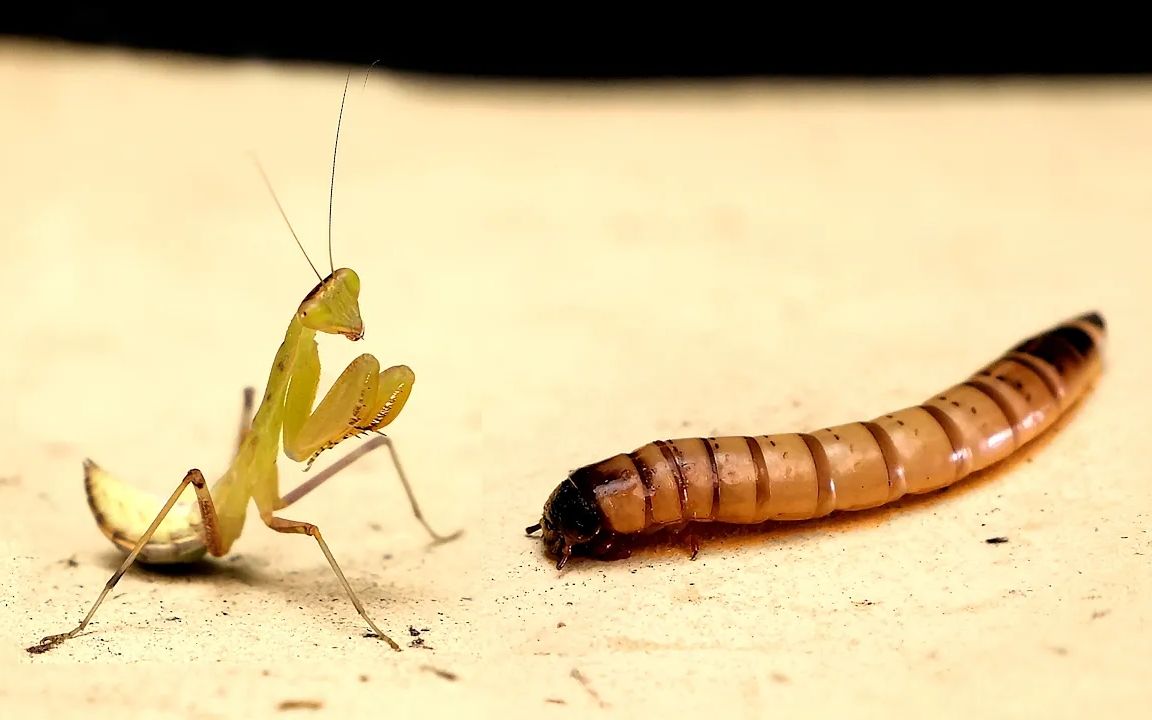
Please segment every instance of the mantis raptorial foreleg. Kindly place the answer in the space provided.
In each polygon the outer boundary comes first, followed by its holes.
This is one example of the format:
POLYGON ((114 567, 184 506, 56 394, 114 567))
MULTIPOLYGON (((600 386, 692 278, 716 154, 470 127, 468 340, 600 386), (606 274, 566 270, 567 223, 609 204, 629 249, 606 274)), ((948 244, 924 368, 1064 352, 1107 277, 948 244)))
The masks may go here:
POLYGON ((373 450, 383 446, 388 448, 397 474, 409 501, 414 516, 423 526, 436 543, 448 542, 459 537, 463 531, 459 530, 449 535, 445 536, 434 531, 424 517, 400 461, 398 453, 391 438, 381 433, 364 444, 348 453, 335 463, 304 482, 288 493, 282 496, 278 505, 278 510, 287 507, 299 500, 327 480, 373 450))
POLYGON ((215 555, 221 554, 218 516, 204 477, 198 469, 191 469, 184 477, 149 527, 141 536, 120 566, 107 582, 94 604, 79 625, 70 632, 44 637, 38 645, 28 648, 29 653, 42 653, 71 638, 83 631, 107 596, 135 561, 140 552, 151 539, 162 522, 177 503, 189 484, 194 487, 202 520, 203 535, 209 552, 215 555))

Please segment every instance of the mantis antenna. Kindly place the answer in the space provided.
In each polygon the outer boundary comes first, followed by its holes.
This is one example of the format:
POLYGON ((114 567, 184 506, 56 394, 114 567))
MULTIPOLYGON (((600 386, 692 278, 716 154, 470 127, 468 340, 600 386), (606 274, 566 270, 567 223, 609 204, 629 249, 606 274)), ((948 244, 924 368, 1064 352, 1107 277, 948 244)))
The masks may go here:
POLYGON ((256 166, 280 213, 297 244, 303 254, 319 280, 323 283, 323 279, 308 255, 291 224, 265 171, 257 156, 253 153, 251 156, 256 166))
POLYGON ((347 76, 342 96, 336 132, 336 137, 334 145, 331 175, 330 180, 329 214, 328 219, 328 247, 330 264, 330 268, 334 273, 334 265, 332 249, 332 222, 335 178, 339 140, 343 114, 347 91, 351 73, 349 72, 347 76))
MULTIPOLYGON (((346 76, 346 82, 343 90, 334 144, 330 184, 328 223, 328 245, 330 265, 330 270, 334 273, 334 264, 332 246, 332 225, 334 198, 334 189, 338 150, 342 119, 351 72, 346 76)), ((372 69, 381 60, 376 60, 367 69, 362 87, 366 87, 367 81, 372 69)))

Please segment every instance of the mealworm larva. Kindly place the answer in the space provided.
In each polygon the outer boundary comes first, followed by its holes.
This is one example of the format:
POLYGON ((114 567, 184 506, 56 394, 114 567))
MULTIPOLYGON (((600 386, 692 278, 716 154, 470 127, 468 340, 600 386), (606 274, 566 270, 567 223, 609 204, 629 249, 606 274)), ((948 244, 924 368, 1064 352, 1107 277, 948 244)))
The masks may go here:
POLYGON ((572 554, 608 559, 628 556, 628 541, 638 535, 703 522, 746 524, 819 518, 836 511, 859 510, 886 505, 906 495, 939 490, 1006 458, 1048 428, 1085 393, 1101 371, 1105 323, 1094 311, 1063 323, 1020 343, 964 381, 916 405, 864 422, 854 422, 809 433, 661 440, 573 471, 548 497, 539 523, 526 529, 529 534, 541 529, 543 542, 561 570, 572 554))

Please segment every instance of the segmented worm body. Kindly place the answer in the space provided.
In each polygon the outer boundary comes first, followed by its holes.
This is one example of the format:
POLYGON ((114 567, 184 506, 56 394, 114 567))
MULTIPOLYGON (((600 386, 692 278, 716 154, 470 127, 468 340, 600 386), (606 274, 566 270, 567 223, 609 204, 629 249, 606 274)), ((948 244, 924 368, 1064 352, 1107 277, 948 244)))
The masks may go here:
POLYGON ((662 440, 575 470, 547 499, 540 523, 527 529, 529 533, 541 528, 545 545, 561 569, 572 554, 609 558, 628 555, 628 540, 640 534, 702 522, 746 524, 819 518, 836 511, 868 509, 891 503, 905 495, 937 491, 1004 459, 1046 430, 1083 395, 1101 371, 1105 324, 1099 313, 1088 313, 1023 341, 967 379, 917 405, 867 421, 850 423, 808 433, 662 440))

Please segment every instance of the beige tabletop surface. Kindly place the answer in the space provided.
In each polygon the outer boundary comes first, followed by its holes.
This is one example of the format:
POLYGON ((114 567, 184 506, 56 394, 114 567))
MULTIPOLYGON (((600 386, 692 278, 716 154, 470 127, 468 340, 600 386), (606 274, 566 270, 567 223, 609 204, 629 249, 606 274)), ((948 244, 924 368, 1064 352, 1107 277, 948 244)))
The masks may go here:
MULTIPOLYGON (((554 717, 692 715, 727 717, 1143 717, 1152 703, 1152 381, 1152 85, 1146 79, 855 84, 763 81, 586 85, 437 81, 377 72, 349 90, 335 194, 334 261, 361 274, 365 339, 322 338, 323 388, 361 351, 415 369, 413 399, 390 429, 432 524, 466 532, 456 543, 430 547, 383 452, 364 459, 285 513, 317 524, 376 619, 405 646, 399 654, 369 636, 312 540, 269 532, 253 513, 231 556, 180 570, 130 570, 82 636, 35 657, 23 648, 78 622, 122 557, 99 532, 85 503, 80 462, 89 457, 142 488, 166 495, 191 466, 214 478, 227 466, 245 384, 261 385, 295 306, 316 283, 249 160, 256 152, 315 262, 325 270, 330 149, 346 69, 83 49, 0 42, 0 265, 3 269, 0 442, 0 704, 4 717, 554 717), (693 563, 679 546, 654 547, 620 562, 573 562, 562 574, 523 531, 570 469, 660 438, 811 430, 912 405, 966 376, 1022 338, 1088 309, 1109 321, 1106 373, 1070 419, 1012 463, 942 493, 863 513, 707 541, 693 563)), ((308 476, 282 459, 284 488, 308 476)))

